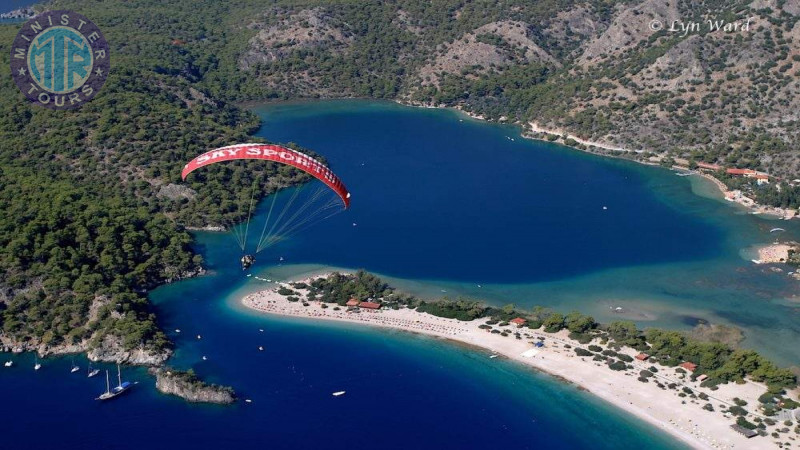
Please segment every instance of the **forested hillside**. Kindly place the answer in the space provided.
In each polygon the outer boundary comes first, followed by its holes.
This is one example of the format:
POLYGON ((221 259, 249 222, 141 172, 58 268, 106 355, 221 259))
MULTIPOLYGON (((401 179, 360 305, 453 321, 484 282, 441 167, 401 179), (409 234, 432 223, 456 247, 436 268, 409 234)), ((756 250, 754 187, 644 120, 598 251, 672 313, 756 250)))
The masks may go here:
MULTIPOLYGON (((0 315, 4 342, 46 349, 92 350, 101 357, 153 363, 167 355, 168 344, 149 308, 144 293, 152 286, 199 272, 202 260, 191 252, 186 226, 223 225, 242 217, 250 193, 235 189, 266 173, 273 189, 305 180, 296 172, 267 164, 261 173, 231 164, 196 173, 189 185, 179 181, 180 167, 191 157, 214 146, 250 140, 258 119, 232 102, 278 98, 359 96, 460 107, 496 120, 539 125, 642 152, 630 154, 637 159, 663 155, 769 171, 786 179, 800 178, 797 144, 800 79, 800 10, 794 1, 762 0, 751 2, 652 0, 604 1, 453 0, 417 1, 292 0, 58 1, 45 4, 46 9, 71 9, 85 14, 103 30, 112 51, 112 74, 95 99, 77 111, 53 111, 29 106, 8 74, 9 45, 20 25, 0 25, 0 315), (748 30, 680 33, 653 29, 651 21, 743 20, 753 18, 748 30)), ((796 206, 798 199, 785 184, 779 196, 773 183, 764 197, 796 206)))
MULTIPOLYGON (((112 74, 95 100, 75 111, 53 111, 29 105, 8 74, 9 45, 19 26, 0 26, 0 187, 0 302, 3 344, 52 351, 92 351, 96 357, 157 364, 168 355, 169 342, 158 328, 144 295, 148 288, 200 272, 203 258, 191 252, 191 238, 183 226, 224 225, 241 217, 251 196, 230 187, 247 185, 262 173, 235 163, 197 173, 189 187, 179 181, 183 163, 214 146, 246 141, 259 122, 255 116, 226 103, 212 91, 227 82, 219 70, 215 78, 204 80, 206 73, 218 64, 227 27, 207 17, 223 15, 224 11, 199 10, 189 1, 159 8, 160 1, 134 7, 126 2, 65 2, 50 6, 84 12, 103 29, 112 49, 112 74), (204 39, 207 47, 191 52, 171 42, 176 39, 204 39)), ((267 163, 263 167, 273 188, 304 181, 299 173, 267 163)))
POLYGON ((462 0, 374 2, 318 1, 277 1, 242 24, 253 35, 238 62, 240 68, 258 79, 267 96, 354 96, 383 97, 432 105, 457 106, 492 119, 527 124, 533 122, 547 129, 634 151, 624 157, 643 160, 655 157, 679 158, 765 171, 783 179, 783 186, 761 186, 760 199, 784 206, 800 206, 800 192, 785 183, 800 177, 798 109, 800 105, 800 8, 796 3, 776 0, 687 2, 682 0, 578 1, 518 1, 462 0), (714 29, 728 24, 733 29, 714 29))

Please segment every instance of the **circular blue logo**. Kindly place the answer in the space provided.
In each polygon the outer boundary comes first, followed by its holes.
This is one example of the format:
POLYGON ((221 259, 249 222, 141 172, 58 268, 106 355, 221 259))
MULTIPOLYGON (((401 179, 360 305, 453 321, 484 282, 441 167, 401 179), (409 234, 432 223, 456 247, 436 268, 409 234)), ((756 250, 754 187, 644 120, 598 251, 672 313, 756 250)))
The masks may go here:
POLYGON ((61 10, 46 12, 31 19, 25 23, 13 42, 11 53, 11 67, 14 80, 19 88, 32 103, 54 109, 71 109, 79 107, 94 97, 105 82, 108 75, 110 64, 109 46, 97 26, 80 14, 70 11, 61 10))

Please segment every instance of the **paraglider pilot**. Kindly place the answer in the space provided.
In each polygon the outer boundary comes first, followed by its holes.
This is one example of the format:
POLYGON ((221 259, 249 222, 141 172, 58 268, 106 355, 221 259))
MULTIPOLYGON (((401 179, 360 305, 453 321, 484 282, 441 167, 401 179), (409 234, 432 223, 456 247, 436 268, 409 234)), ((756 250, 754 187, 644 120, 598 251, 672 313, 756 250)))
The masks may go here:
POLYGON ((255 259, 253 255, 245 255, 241 258, 242 270, 246 270, 250 268, 250 267, 255 261, 255 259))

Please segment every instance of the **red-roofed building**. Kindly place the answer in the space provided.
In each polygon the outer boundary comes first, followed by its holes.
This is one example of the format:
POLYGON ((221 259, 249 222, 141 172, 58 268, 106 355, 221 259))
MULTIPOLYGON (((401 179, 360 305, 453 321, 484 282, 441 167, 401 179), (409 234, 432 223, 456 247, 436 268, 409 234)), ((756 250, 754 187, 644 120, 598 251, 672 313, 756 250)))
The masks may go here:
POLYGON ((680 364, 680 367, 685 369, 691 372, 693 372, 697 369, 697 365, 693 363, 689 362, 684 362, 680 364))
POLYGON ((707 163, 703 162, 698 162, 697 164, 698 168, 703 169, 714 171, 716 171, 721 170, 721 166, 714 164, 707 163))
POLYGON ((636 361, 637 360, 642 361, 646 361, 650 357, 648 354, 644 353, 640 353, 635 356, 636 361))
POLYGON ((351 298, 346 304, 346 306, 351 307, 359 306, 360 302, 359 300, 355 298, 351 298))
POLYGON ((527 320, 523 318, 518 317, 511 320, 510 323, 517 325, 519 327, 520 327, 526 324, 527 320))
POLYGON ((380 309, 381 305, 380 303, 372 302, 360 302, 358 306, 361 308, 369 309, 371 310, 375 310, 380 309))
POLYGON ((741 175, 745 176, 750 175, 755 175, 756 171, 749 169, 745 169, 731 168, 726 170, 726 173, 732 175, 741 175))

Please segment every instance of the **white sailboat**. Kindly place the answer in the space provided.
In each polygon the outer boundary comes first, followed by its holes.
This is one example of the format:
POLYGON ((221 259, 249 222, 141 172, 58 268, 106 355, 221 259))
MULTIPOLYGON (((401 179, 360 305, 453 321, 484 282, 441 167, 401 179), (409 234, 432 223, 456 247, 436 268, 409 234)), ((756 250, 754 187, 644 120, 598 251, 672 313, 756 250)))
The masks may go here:
POLYGON ((91 362, 87 370, 87 377, 90 378, 95 376, 101 371, 98 369, 92 369, 91 362))
POLYGON ((72 363, 70 371, 70 373, 74 373, 80 370, 80 367, 75 364, 74 359, 73 357, 72 359, 72 363))

